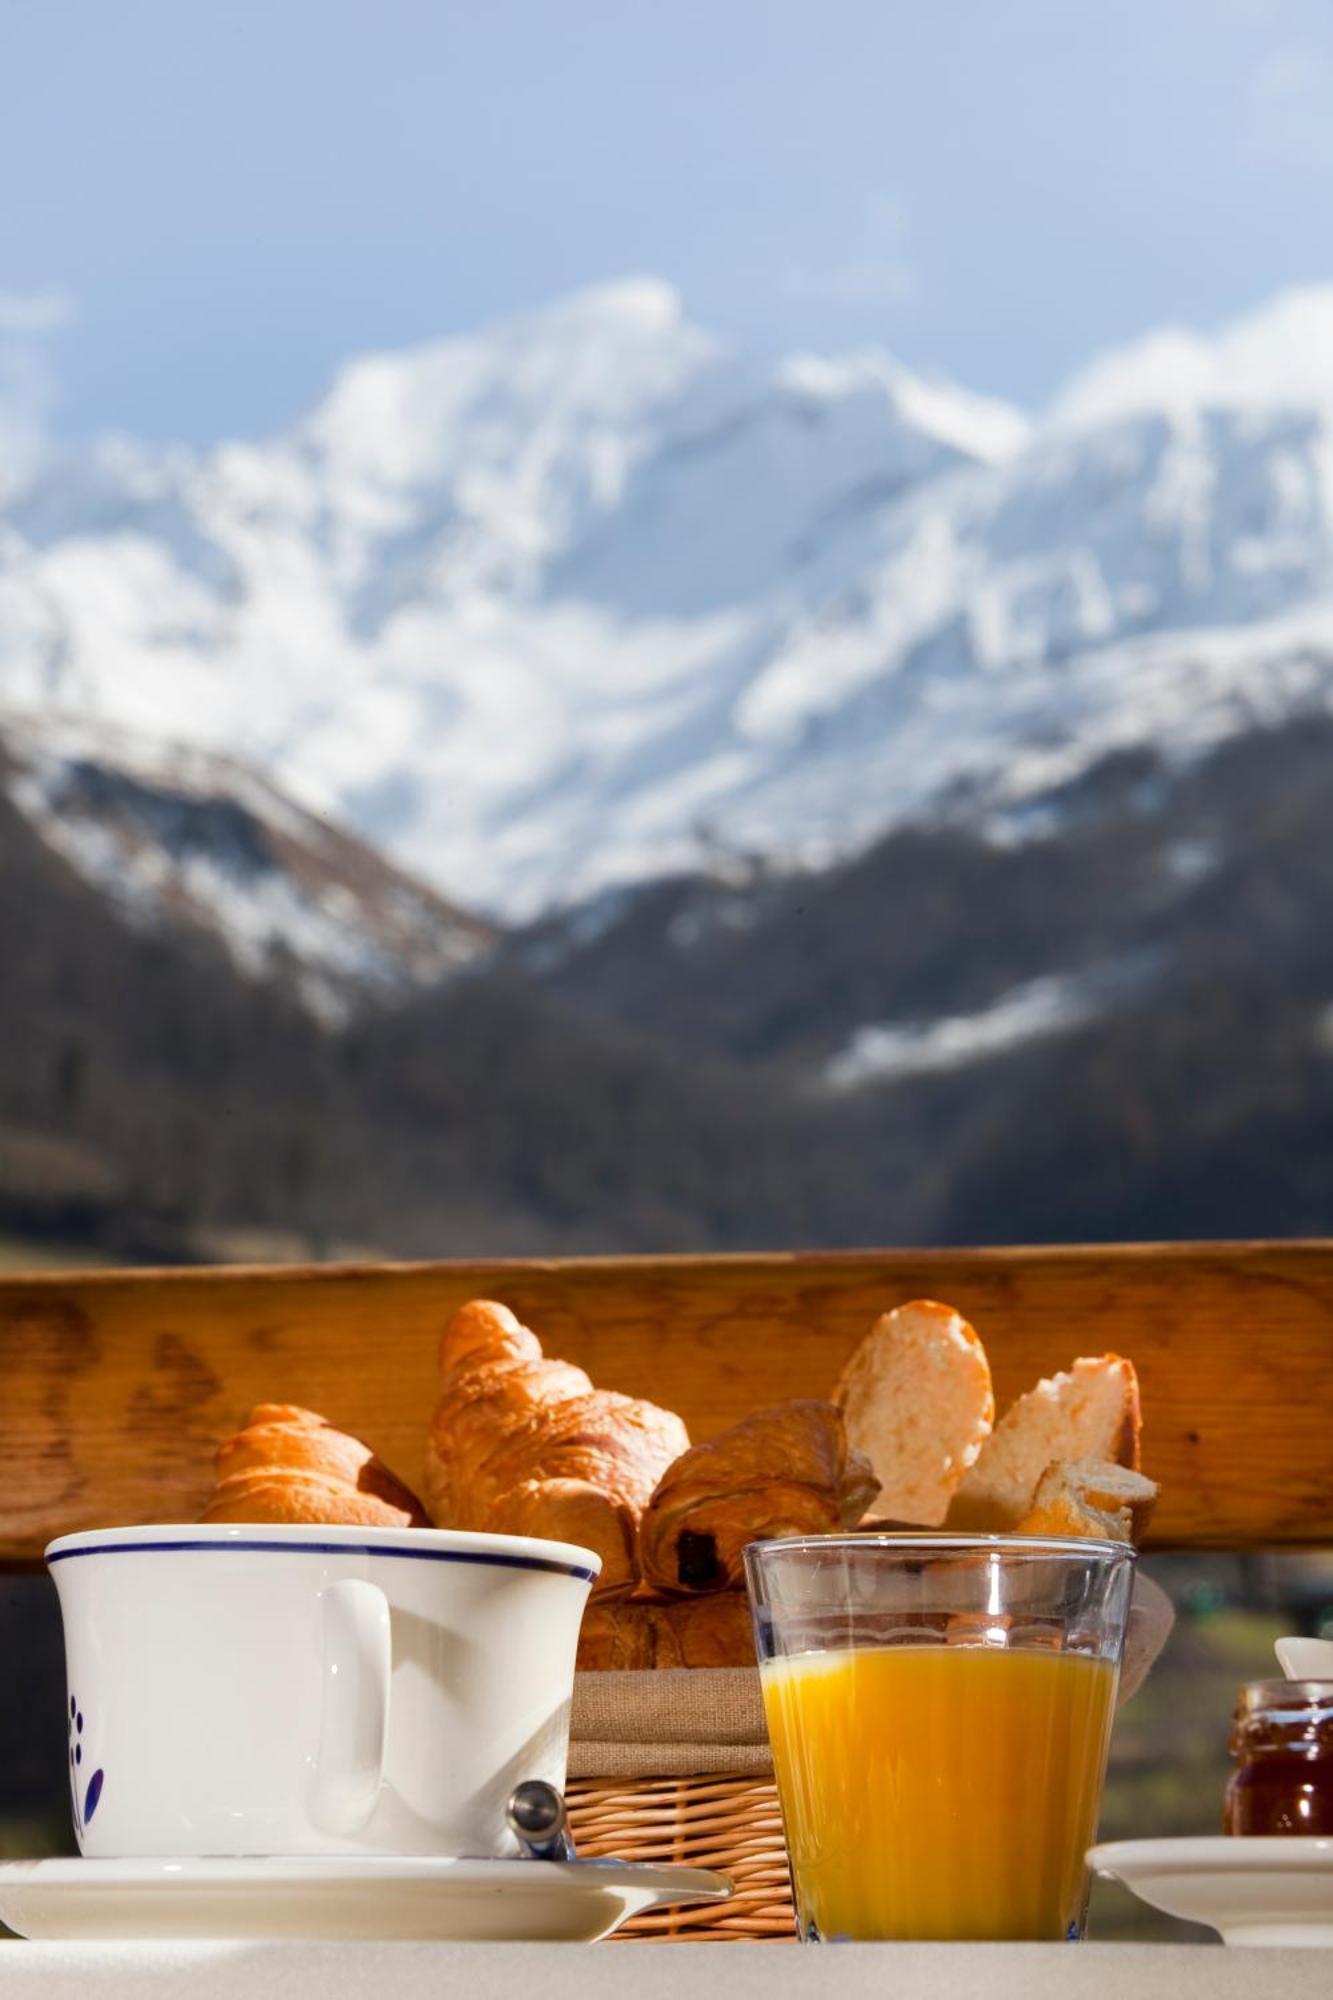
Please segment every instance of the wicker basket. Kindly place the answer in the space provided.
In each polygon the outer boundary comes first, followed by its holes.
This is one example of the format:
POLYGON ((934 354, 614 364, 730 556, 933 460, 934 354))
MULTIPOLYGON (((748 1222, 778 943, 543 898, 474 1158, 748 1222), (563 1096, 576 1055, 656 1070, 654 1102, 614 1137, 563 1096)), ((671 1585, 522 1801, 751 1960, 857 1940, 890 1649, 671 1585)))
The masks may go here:
POLYGON ((754 1777, 694 1776, 653 1779, 571 1779, 567 1792, 572 1832, 580 1854, 590 1857, 613 1855, 640 1863, 691 1865, 719 1870, 733 1881, 735 1895, 722 1904, 696 1904, 645 1913, 627 1923, 616 1936, 662 1940, 795 1939, 795 1921, 777 1793, 772 1782, 754 1777))

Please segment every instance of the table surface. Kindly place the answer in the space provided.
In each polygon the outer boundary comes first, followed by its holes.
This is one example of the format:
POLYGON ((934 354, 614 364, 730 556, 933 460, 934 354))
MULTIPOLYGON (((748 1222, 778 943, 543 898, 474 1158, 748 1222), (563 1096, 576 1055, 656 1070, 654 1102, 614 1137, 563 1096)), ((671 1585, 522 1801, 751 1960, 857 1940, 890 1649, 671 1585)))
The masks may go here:
POLYGON ((601 2000, 620 2000, 629 1985, 637 2000, 676 2000, 686 1984, 693 2000, 770 2000, 776 1990, 828 2000, 936 2000, 953 1993, 975 2000, 1137 2000, 1325 2000, 1333 1990, 1333 1951, 1136 1945, 856 1945, 819 1948, 784 1944, 635 1944, 593 1946, 522 1944, 120 1944, 12 1943, 0 1947, 0 1980, 6 2000, 155 2000, 184 1993, 194 2000, 385 2000, 437 2000, 452 1993, 464 2000, 601 2000))

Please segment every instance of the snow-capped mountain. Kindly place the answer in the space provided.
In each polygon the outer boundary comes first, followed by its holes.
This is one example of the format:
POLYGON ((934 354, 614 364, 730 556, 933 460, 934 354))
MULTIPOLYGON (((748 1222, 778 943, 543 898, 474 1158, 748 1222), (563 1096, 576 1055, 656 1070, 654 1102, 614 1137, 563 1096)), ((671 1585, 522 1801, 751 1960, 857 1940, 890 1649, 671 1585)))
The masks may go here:
POLYGON ((367 1000, 400 999, 480 960, 494 941, 489 927, 457 910, 353 837, 298 807, 269 781, 226 757, 130 738, 121 730, 0 718, 0 789, 49 846, 134 926, 161 934, 200 929, 214 935, 240 970, 252 978, 286 976, 310 1011, 336 1024, 367 1000))
POLYGON ((0 701, 35 715, 76 714, 248 760, 312 807, 334 812, 454 897, 514 916, 729 850, 817 861, 910 818, 962 812, 1004 834, 1020 831, 1044 796, 1114 748, 1149 741, 1183 755, 1251 724, 1333 701, 1333 289, 1291 295, 1216 338, 1169 334, 1093 363, 1038 423, 870 354, 759 366, 689 324, 669 288, 645 279, 602 287, 470 338, 352 362, 306 421, 284 436, 195 455, 114 442, 46 460, 0 520, 0 701))

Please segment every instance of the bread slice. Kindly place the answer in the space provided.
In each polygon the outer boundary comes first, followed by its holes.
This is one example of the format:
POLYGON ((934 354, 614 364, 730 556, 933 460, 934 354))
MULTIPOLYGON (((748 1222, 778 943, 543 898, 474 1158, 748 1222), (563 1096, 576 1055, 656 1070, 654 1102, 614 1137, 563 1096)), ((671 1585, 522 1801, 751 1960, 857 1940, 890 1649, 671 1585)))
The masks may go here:
POLYGON ((1017 1532, 1041 1535, 1065 1535, 1140 1542, 1158 1496, 1157 1484, 1140 1473, 1107 1461, 1087 1460, 1052 1462, 1040 1476, 1029 1511, 1017 1523, 1017 1532))
POLYGON ((990 1372, 983 1347, 973 1328, 950 1305, 917 1299, 881 1316, 847 1363, 833 1396, 845 1415, 848 1443, 868 1456, 881 1489, 874 1511, 901 1523, 932 1527, 944 1521, 952 1495, 991 1431, 994 1411, 990 1372))
POLYGON ((967 1530, 1002 1531, 1014 1528, 1031 1506, 1039 1479, 1052 1461, 1092 1459, 1138 1469, 1141 1420, 1137 1379, 1132 1363, 1120 1356, 1111 1354, 1075 1360, 1070 1370, 1041 1381, 1011 1405, 989 1436, 958 1490, 948 1514, 948 1526, 967 1530))

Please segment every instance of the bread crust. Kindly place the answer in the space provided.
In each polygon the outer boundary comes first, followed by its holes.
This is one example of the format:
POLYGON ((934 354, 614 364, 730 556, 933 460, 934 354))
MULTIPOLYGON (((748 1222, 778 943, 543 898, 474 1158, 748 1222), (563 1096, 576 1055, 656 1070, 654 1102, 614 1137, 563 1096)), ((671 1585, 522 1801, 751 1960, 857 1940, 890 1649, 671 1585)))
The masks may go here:
POLYGON ((749 1603, 744 1591, 728 1590, 694 1598, 601 1600, 588 1606, 580 1636, 577 1665, 581 1671, 754 1667, 756 1656, 749 1603))
POLYGON ((254 1407, 244 1428, 222 1443, 216 1455, 217 1485, 201 1518, 207 1523, 232 1522, 392 1526, 427 1526, 427 1515, 418 1497, 358 1439, 333 1427, 325 1418, 300 1406, 265 1404, 254 1407))
POLYGON ((451 1316, 440 1341, 441 1387, 428 1438, 425 1493, 431 1517, 438 1526, 503 1533, 543 1535, 591 1548, 603 1559, 595 1594, 628 1593, 638 1582, 637 1527, 655 1486, 668 1465, 690 1446, 681 1418, 644 1400, 594 1388, 584 1370, 544 1356, 538 1337, 501 1303, 475 1299, 451 1316))
POLYGON ((1141 1420, 1137 1375, 1131 1362, 1116 1354, 1077 1358, 1068 1370, 1040 1381, 1007 1408, 956 1492, 947 1517, 949 1527, 967 1531, 1003 1532, 1014 1528, 1031 1506, 1038 1482, 1047 1465, 1055 1461, 1091 1459, 1139 1469, 1141 1420))
POLYGON ((1139 1472, 1109 1461, 1054 1461, 1041 1473, 1029 1510, 1018 1522, 1016 1532, 1116 1539, 1139 1544, 1153 1512, 1159 1491, 1157 1484, 1139 1472))
POLYGON ((879 1488, 867 1459, 848 1445, 842 1413, 832 1404, 811 1399, 794 1401, 752 1414, 718 1436, 689 1450, 666 1469, 639 1524, 640 1570, 647 1584, 663 1592, 703 1593, 743 1584, 742 1550, 747 1542, 787 1534, 820 1534, 856 1523, 879 1488))
POLYGON ((869 1458, 880 1486, 877 1510, 902 1522, 932 1527, 944 1522, 952 1496, 989 1437, 995 1414, 989 1365, 982 1342, 971 1325, 951 1305, 920 1298, 881 1315, 843 1369, 833 1397, 846 1418, 849 1441, 869 1458))

